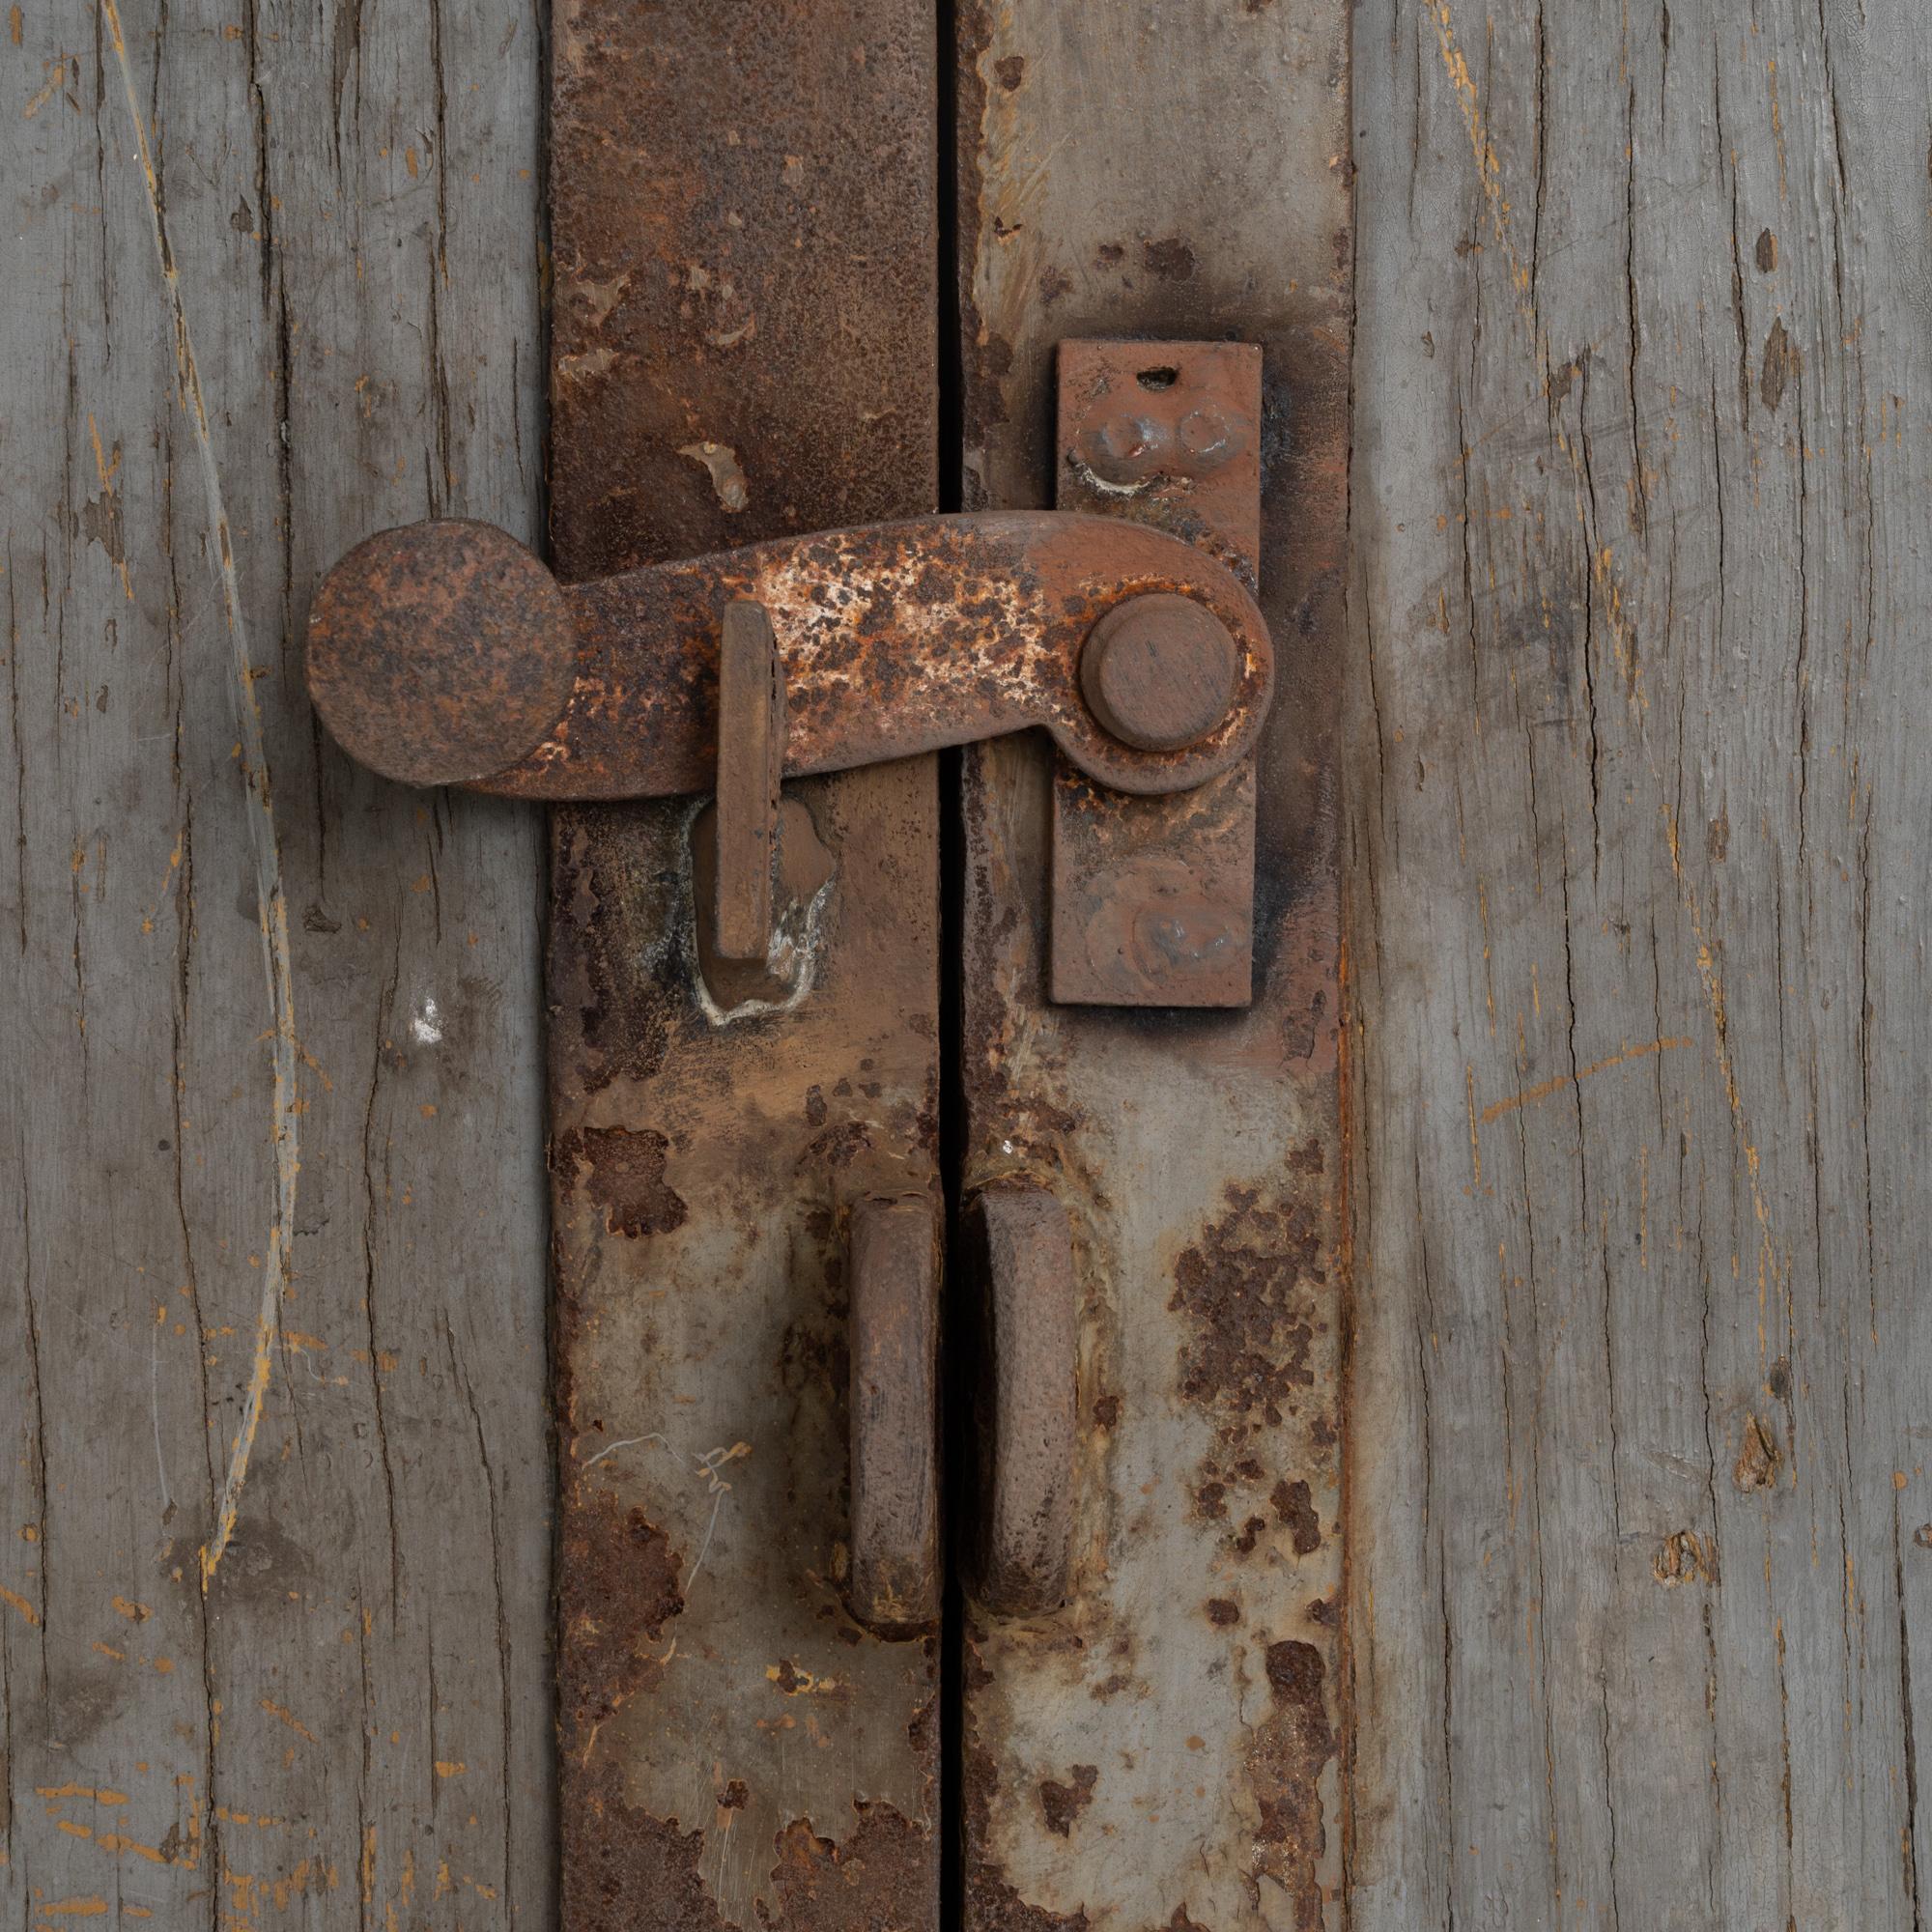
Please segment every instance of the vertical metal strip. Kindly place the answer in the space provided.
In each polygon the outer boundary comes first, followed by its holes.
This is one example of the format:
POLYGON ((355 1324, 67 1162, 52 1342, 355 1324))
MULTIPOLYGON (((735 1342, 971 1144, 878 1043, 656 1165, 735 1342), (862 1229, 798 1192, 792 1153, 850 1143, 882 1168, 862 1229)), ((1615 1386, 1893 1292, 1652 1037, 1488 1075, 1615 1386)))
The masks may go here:
POLYGON ((979 1932, 1322 1927, 1340 1909, 1341 1272, 1336 737, 1343 605, 1350 263, 1346 9, 1341 0, 1231 9, 1206 0, 1133 0, 1102 10, 1019 0, 961 16, 959 120, 967 508, 1044 505, 1056 499, 1055 345, 1084 336, 1251 341, 1264 349, 1260 591, 1280 651, 1281 694, 1260 755, 1253 1007, 1187 1012, 1052 1005, 1046 983, 1052 765, 1045 746, 1012 739, 966 754, 965 1185, 1017 1179, 1051 1188, 1070 1212, 1082 1285, 1072 1571, 1065 1606, 1038 1617, 1002 1617, 968 1602, 964 1669, 965 1924, 979 1932))
MULTIPOLYGON (((554 814, 550 1038, 560 1497, 558 1552, 562 1922, 566 1930, 889 1924, 925 1932, 937 1918, 935 1638, 882 1642, 846 1612, 846 1222, 867 1193, 937 1199, 936 781, 930 758, 792 786, 781 810, 772 952, 748 964, 709 958, 702 910, 710 827, 693 801, 554 814)), ((928 11, 912 0, 857 0, 838 11, 563 0, 554 9, 552 533, 559 572, 576 579, 772 536, 930 510, 936 505, 934 41, 928 11)))

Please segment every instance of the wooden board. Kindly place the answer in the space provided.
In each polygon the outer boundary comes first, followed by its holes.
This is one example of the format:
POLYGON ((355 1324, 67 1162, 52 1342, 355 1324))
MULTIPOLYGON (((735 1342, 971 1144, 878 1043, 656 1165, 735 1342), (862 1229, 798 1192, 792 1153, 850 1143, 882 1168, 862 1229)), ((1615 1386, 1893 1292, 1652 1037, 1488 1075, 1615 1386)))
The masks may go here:
POLYGON ((1921 1253, 1928 1093, 1924 620, 1929 377, 1925 99, 1932 44, 1911 5, 1632 8, 1363 1, 1356 14, 1357 308, 1350 884, 1357 1268, 1350 1444, 1355 1784, 1349 1862, 1354 1926, 1903 1927, 1920 1924, 1932 1872, 1923 1752, 1932 1672, 1932 1321, 1921 1253))
MULTIPOLYGON (((1052 753, 1016 737, 965 758, 964 1185, 1021 1179, 1051 1190, 1071 1218, 1082 1294, 1071 1584, 1064 1608, 1024 1618, 965 1603, 961 1783, 964 1923, 984 1932, 1320 1926, 1339 1902, 1341 1170, 1336 1071, 1338 897, 1334 728, 1342 676, 1348 320, 1346 11, 1329 4, 1249 10, 1148 4, 1098 10, 1034 4, 967 13, 960 41, 966 507, 1049 505, 1189 520, 1186 504, 1109 500, 1066 466, 1055 435, 1054 349, 1084 337, 1251 341, 1262 349, 1260 596, 1280 650, 1280 695, 1259 752, 1255 1005, 1224 1012, 1053 1005, 1046 995, 1052 753)), ((1162 382, 1153 357, 1126 383, 1162 382)))
POLYGON ((5 1058, 0 1514, 0 1914, 11 1925, 543 1924, 552 1882, 540 1061, 536 1053, 538 829, 530 814, 475 799, 410 795, 360 773, 320 740, 300 688, 300 622, 317 571, 372 528, 447 508, 532 531, 539 489, 538 20, 533 9, 25 4, 0 24, 7 391, 0 407, 6 671, 5 1058))
MULTIPOLYGON (((939 1859, 937 1630, 881 1639, 848 1614, 840 1585, 865 1565, 847 1492, 853 1209, 869 1194, 924 1197, 938 1226, 938 804, 930 756, 796 783, 787 789, 772 971, 706 960, 705 828, 693 800, 558 810, 553 820, 550 1059, 557 1297, 561 1920, 567 1932, 872 1925, 937 1932, 939 1859)), ((934 45, 926 14, 908 0, 867 0, 836 21, 716 4, 663 14, 615 0, 559 9, 554 100, 554 555, 566 579, 934 508, 937 486, 934 45)))

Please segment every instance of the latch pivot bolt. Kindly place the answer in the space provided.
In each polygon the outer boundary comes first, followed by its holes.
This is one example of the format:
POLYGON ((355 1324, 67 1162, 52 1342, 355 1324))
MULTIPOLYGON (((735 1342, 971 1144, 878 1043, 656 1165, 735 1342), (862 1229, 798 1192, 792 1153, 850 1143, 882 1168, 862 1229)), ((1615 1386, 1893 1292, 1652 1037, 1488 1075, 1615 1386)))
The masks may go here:
POLYGON ((1080 659, 1081 690, 1097 722, 1116 739, 1142 752, 1178 752, 1203 739, 1226 718, 1236 698, 1241 665, 1239 648, 1229 631, 1209 610, 1190 597, 1172 593, 1151 593, 1128 599, 1104 614, 1086 639, 1080 659))

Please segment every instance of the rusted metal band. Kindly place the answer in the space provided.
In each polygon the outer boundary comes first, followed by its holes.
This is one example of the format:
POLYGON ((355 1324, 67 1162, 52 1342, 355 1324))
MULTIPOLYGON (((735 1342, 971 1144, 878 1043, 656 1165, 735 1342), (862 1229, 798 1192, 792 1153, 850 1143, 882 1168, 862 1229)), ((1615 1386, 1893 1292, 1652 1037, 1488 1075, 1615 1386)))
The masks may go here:
POLYGON ((868 765, 1040 724, 1088 776, 1118 791, 1146 794, 1188 790, 1230 767, 1253 742, 1272 696, 1275 664, 1266 626, 1238 576, 1193 545, 1124 520, 1045 513, 1004 513, 864 526, 673 562, 559 588, 511 538, 467 522, 432 522, 380 534, 344 557, 319 588, 310 618, 308 674, 312 695, 331 731, 357 759, 407 782, 468 782, 498 794, 561 801, 669 796, 711 789, 715 780, 721 616, 731 599, 753 598, 770 613, 787 693, 786 778, 868 765), (1081 648, 1098 619, 1129 598, 1184 596, 1224 626, 1236 653, 1225 716, 1180 749, 1135 749, 1109 734, 1082 696, 1081 648), (535 723, 549 695, 566 692, 543 725, 535 723))

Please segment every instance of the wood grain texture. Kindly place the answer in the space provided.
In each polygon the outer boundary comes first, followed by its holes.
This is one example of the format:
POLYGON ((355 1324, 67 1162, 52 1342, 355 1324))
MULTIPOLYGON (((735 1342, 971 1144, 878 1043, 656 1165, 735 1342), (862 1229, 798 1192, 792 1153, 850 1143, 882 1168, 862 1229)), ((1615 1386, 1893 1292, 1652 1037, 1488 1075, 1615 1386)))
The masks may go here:
POLYGON ((1920 11, 1898 0, 1632 7, 1363 0, 1356 13, 1357 301, 1350 878, 1357 1275, 1350 1431, 1354 1750, 1350 1921, 1357 1927, 1910 1928, 1924 1922, 1932 1795, 1918 1772, 1932 1674, 1932 1326, 1918 1223, 1925 1191, 1928 766, 1921 748, 1932 295, 1924 105, 1932 55, 1920 11))
POLYGON ((319 568, 370 529, 445 509, 533 530, 539 492, 538 7, 515 0, 464 9, 26 0, 0 20, 0 175, 6 202, 1 422, 9 852, 0 871, 0 997, 6 1008, 0 1508, 0 1915, 10 1925, 546 1924, 552 1885, 541 1093, 537 1050, 538 825, 526 810, 386 786, 322 742, 300 690, 300 622, 319 568))

